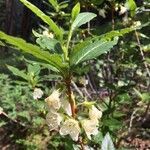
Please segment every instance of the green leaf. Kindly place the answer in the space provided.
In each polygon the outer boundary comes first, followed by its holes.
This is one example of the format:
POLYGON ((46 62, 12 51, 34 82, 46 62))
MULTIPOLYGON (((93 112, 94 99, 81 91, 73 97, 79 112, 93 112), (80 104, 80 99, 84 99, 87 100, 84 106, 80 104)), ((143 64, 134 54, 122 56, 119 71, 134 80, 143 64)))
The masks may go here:
POLYGON ((110 131, 114 131, 113 132, 120 129, 123 125, 122 122, 116 119, 111 117, 112 118, 107 118, 103 119, 103 125, 108 127, 110 131))
POLYGON ((142 101, 146 102, 150 102, 150 94, 148 93, 142 93, 142 101))
POLYGON ((73 55, 78 51, 82 49, 93 42, 89 41, 91 40, 84 40, 86 41, 82 41, 74 46, 72 52, 71 50, 71 55, 73 55))
POLYGON ((50 26, 51 30, 55 33, 57 38, 62 39, 63 34, 61 29, 57 26, 51 18, 44 13, 38 8, 34 5, 26 0, 19 0, 34 13, 44 21, 44 22, 50 26))
POLYGON ((88 22, 97 16, 96 15, 96 14, 89 12, 82 12, 84 13, 79 13, 76 18, 72 24, 71 29, 73 31, 77 28, 84 24, 88 22))
POLYGON ((46 36, 39 36, 41 37, 37 38, 36 42, 38 43, 36 44, 39 44, 41 48, 46 49, 47 49, 52 53, 58 53, 62 54, 63 52, 63 51, 59 42, 55 39, 50 38, 46 36))
POLYGON ((84 48, 88 45, 93 43, 94 42, 102 40, 109 40, 109 41, 113 39, 115 37, 123 36, 123 35, 131 32, 136 29, 132 28, 124 28, 126 29, 117 30, 108 32, 108 33, 100 35, 101 36, 96 36, 92 38, 88 38, 82 42, 79 43, 75 45, 72 51, 71 50, 71 55, 73 55, 78 51, 84 48))
POLYGON ((150 52, 150 44, 143 46, 142 47, 143 51, 146 52, 150 52))
POLYGON ((48 0, 51 5, 55 8, 59 5, 58 4, 57 0, 48 0))
POLYGON ((32 73, 37 76, 38 76, 41 70, 40 65, 38 64, 29 64, 28 67, 28 71, 31 75, 32 73))
POLYGON ((68 58, 68 50, 70 41, 73 33, 75 29, 88 22, 95 17, 96 17, 96 14, 88 12, 83 12, 85 13, 79 13, 76 18, 72 24, 68 34, 67 47, 66 45, 67 52, 66 50, 66 55, 68 58))
POLYGON ((0 46, 5 46, 5 45, 1 40, 0 42, 0 46))
MULTIPOLYGON (((60 3, 59 2, 59 7, 60 11, 62 9, 64 9, 68 7, 67 0, 66 2, 62 3, 64 2, 60 3)), ((69 14, 69 16, 70 16, 70 15, 69 14)))
POLYGON ((130 11, 132 18, 135 14, 135 11, 137 7, 135 1, 133 0, 127 0, 126 4, 128 8, 130 11))
POLYGON ((33 117, 32 121, 34 126, 35 126, 39 127, 44 121, 44 119, 40 117, 36 116, 37 117, 33 117))
POLYGON ((134 90, 137 95, 138 96, 142 99, 143 98, 141 92, 134 88, 133 90, 134 90))
POLYGON ((60 7, 57 1, 58 0, 48 0, 49 2, 53 7, 56 12, 59 12, 61 8, 60 7))
POLYGON ((105 1, 103 0, 91 0, 92 3, 96 5, 100 5, 105 1))
POLYGON ((140 97, 142 101, 147 102, 149 102, 150 100, 150 94, 148 93, 142 93, 136 89, 134 87, 134 90, 138 97, 139 96, 140 97))
POLYGON ((74 21, 79 13, 80 13, 80 3, 77 3, 72 10, 71 17, 72 17, 72 21, 74 21))
POLYGON ((31 117, 29 111, 28 111, 24 110, 26 111, 17 112, 17 114, 18 118, 19 118, 25 121, 26 122, 27 121, 31 121, 31 117))
POLYGON ((21 71, 18 69, 12 66, 7 65, 8 69, 15 75, 20 77, 28 81, 28 76, 22 71, 21 71))
POLYGON ((131 32, 135 30, 135 28, 125 28, 123 29, 111 31, 105 34, 103 34, 99 36, 93 38, 93 40, 96 39, 94 40, 98 39, 96 40, 100 39, 103 40, 101 39, 106 40, 110 40, 115 37, 119 37, 131 32))
POLYGON ((0 32, 0 39, 7 41, 5 42, 13 46, 15 46, 16 49, 20 49, 27 53, 31 54, 36 57, 47 62, 51 65, 56 68, 60 71, 62 71, 66 66, 66 64, 64 64, 62 59, 61 55, 55 54, 50 54, 50 53, 46 51, 42 51, 39 47, 30 43, 28 43, 24 40, 20 38, 18 38, 8 35, 1 31, 0 32))
POLYGON ((102 150, 115 150, 115 149, 114 145, 112 141, 109 133, 107 133, 104 138, 102 142, 101 149, 102 150))
POLYGON ((102 132, 98 132, 98 134, 96 134, 93 138, 93 142, 97 144, 100 144, 101 143, 103 139, 103 135, 102 132))
POLYGON ((28 63, 33 64, 38 64, 45 68, 47 68, 55 72, 59 72, 59 70, 51 65, 43 62, 37 61, 39 62, 36 61, 25 59, 28 63))
POLYGON ((119 39, 115 39, 112 41, 97 41, 93 43, 92 43, 80 50, 76 51, 75 52, 71 54, 70 59, 70 64, 73 65, 71 66, 76 65, 84 61, 85 61, 95 58, 104 53, 110 50, 113 46, 117 44, 118 40, 119 39))
POLYGON ((43 35, 41 34, 40 34, 34 30, 32 28, 32 32, 35 37, 41 37, 43 35))
POLYGON ((113 117, 116 118, 120 118, 126 115, 125 113, 118 111, 114 111, 113 113, 113 117))

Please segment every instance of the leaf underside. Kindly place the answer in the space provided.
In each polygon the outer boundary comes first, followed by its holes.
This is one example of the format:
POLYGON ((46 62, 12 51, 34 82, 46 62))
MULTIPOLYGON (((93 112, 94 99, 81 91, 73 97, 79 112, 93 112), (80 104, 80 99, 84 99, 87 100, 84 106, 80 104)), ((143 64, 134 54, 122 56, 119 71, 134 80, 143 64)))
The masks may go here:
POLYGON ((71 30, 74 31, 75 29, 88 22, 97 16, 96 15, 96 14, 89 12, 82 12, 84 13, 79 13, 73 23, 71 27, 71 30))

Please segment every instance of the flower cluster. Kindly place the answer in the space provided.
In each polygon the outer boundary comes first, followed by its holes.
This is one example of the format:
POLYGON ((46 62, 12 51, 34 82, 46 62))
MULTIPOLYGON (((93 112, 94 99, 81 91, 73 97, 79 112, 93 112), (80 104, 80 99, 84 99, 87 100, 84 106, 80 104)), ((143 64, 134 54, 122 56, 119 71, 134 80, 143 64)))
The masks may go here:
POLYGON ((46 116, 46 121, 49 127, 49 129, 50 131, 55 130, 60 131, 58 132, 62 135, 68 135, 68 133, 75 142, 76 140, 77 142, 80 131, 79 122, 74 119, 70 117, 64 121, 63 116, 64 115, 62 111, 62 113, 59 113, 60 108, 62 108, 67 115, 70 116, 72 115, 71 110, 71 108, 69 102, 66 100, 64 100, 60 101, 60 95, 59 91, 53 91, 53 93, 47 98, 45 100, 48 111, 48 114, 46 116))
POLYGON ((52 94, 48 97, 45 99, 46 105, 48 112, 46 116, 46 121, 49 127, 50 132, 51 131, 54 130, 59 132, 61 136, 62 135, 70 135, 71 138, 75 141, 77 141, 80 133, 81 133, 81 130, 79 125, 81 122, 81 125, 83 128, 88 138, 91 139, 91 135, 96 135, 98 132, 98 127, 99 119, 101 118, 102 114, 103 113, 99 110, 93 105, 89 108, 89 119, 83 119, 80 121, 79 121, 72 117, 71 107, 68 101, 63 99, 64 100, 60 100, 60 94, 58 90, 54 90, 52 94))
POLYGON ((98 132, 98 128, 99 120, 102 116, 102 111, 98 110, 95 106, 91 105, 93 106, 89 109, 89 119, 86 119, 82 120, 81 124, 82 122, 82 127, 83 127, 88 138, 91 140, 91 135, 96 135, 98 132))
POLYGON ((60 99, 59 96, 60 98, 60 93, 58 91, 54 91, 49 97, 45 99, 45 101, 47 105, 46 105, 48 110, 48 114, 46 116, 46 121, 49 127, 50 132, 51 131, 54 130, 58 130, 60 123, 62 120, 61 113, 60 115, 57 111, 60 109, 61 105, 60 103, 60 99))

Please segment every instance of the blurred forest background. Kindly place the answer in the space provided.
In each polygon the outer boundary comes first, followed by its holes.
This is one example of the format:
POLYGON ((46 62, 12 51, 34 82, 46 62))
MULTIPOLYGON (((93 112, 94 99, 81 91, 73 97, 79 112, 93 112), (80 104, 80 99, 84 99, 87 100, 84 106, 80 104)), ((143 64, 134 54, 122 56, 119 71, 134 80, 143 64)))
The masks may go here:
MULTIPOLYGON (((141 25, 141 28, 123 36, 119 40, 118 44, 108 53, 102 55, 98 58, 83 64, 78 70, 72 86, 73 90, 79 98, 86 97, 87 99, 96 101, 107 106, 102 117, 102 125, 101 129, 102 133, 97 135, 90 144, 97 150, 100 146, 104 134, 109 131, 116 148, 121 149, 129 149, 146 150, 150 149, 150 25, 150 0, 128 0, 130 6, 126 6, 127 1, 121 0, 67 0, 69 1, 58 0, 56 6, 51 5, 51 0, 28 0, 47 14, 58 24, 66 30, 70 21, 70 13, 74 5, 79 1, 81 5, 81 12, 92 12, 97 14, 96 18, 86 25, 81 27, 76 36, 76 40, 84 39, 92 34, 101 35, 109 31, 122 29, 122 28, 141 25)), ((10 150, 35 149, 44 150, 48 149, 53 150, 62 148, 68 150, 68 143, 62 138, 58 136, 53 137, 53 133, 49 133, 48 129, 45 123, 44 110, 44 100, 34 100, 32 94, 35 87, 40 87, 46 95, 57 85, 60 78, 57 74, 41 64, 34 63, 36 60, 27 54, 23 55, 12 48, 4 47, 0 47, 0 149, 5 150, 10 150), (9 66, 14 66, 29 76, 28 81, 22 78, 9 66)), ((0 29, 11 35, 24 38, 27 41, 35 43, 36 39, 34 36, 37 32, 43 35, 43 31, 47 31, 46 25, 28 9, 17 0, 0 0, 0 29)))

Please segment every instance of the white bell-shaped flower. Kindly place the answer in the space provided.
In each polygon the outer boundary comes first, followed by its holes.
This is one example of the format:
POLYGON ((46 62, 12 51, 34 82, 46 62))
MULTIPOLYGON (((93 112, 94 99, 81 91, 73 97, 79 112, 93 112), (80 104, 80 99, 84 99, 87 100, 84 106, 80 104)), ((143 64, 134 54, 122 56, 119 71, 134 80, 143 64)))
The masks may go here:
POLYGON ((127 8, 121 5, 120 8, 119 16, 120 15, 121 15, 127 12, 128 11, 127 8))
POLYGON ((84 150, 93 150, 95 149, 87 145, 85 145, 84 148, 84 150))
POLYGON ((46 116, 46 122, 49 127, 50 132, 51 131, 54 130, 58 130, 60 124, 62 120, 62 118, 59 113, 55 112, 48 112, 48 114, 46 116))
POLYGON ((72 116, 72 113, 70 103, 65 99, 61 101, 61 105, 62 107, 65 111, 67 115, 72 116))
POLYGON ((99 15, 103 17, 104 18, 106 18, 106 10, 104 9, 100 9, 99 11, 99 15))
POLYGON ((98 110, 94 105, 89 109, 89 118, 92 120, 97 120, 101 118, 102 116, 102 111, 98 110))
POLYGON ((43 95, 43 91, 39 88, 35 88, 33 94, 33 98, 36 100, 42 97, 43 95))
POLYGON ((98 121, 96 120, 90 120, 86 119, 81 122, 82 126, 85 131, 86 134, 89 140, 90 139, 91 141, 91 135, 95 135, 98 134, 98 129, 97 124, 98 126, 98 121))
POLYGON ((54 90, 52 94, 48 97, 45 99, 45 101, 47 105, 48 110, 50 111, 54 111, 55 112, 56 111, 61 107, 60 98, 59 99, 60 94, 58 90, 54 90))
POLYGON ((79 132, 80 134, 80 129, 78 121, 77 121, 74 119, 67 119, 63 124, 60 129, 60 131, 59 131, 61 135, 68 135, 69 134, 74 141, 77 141, 78 140, 79 132))

